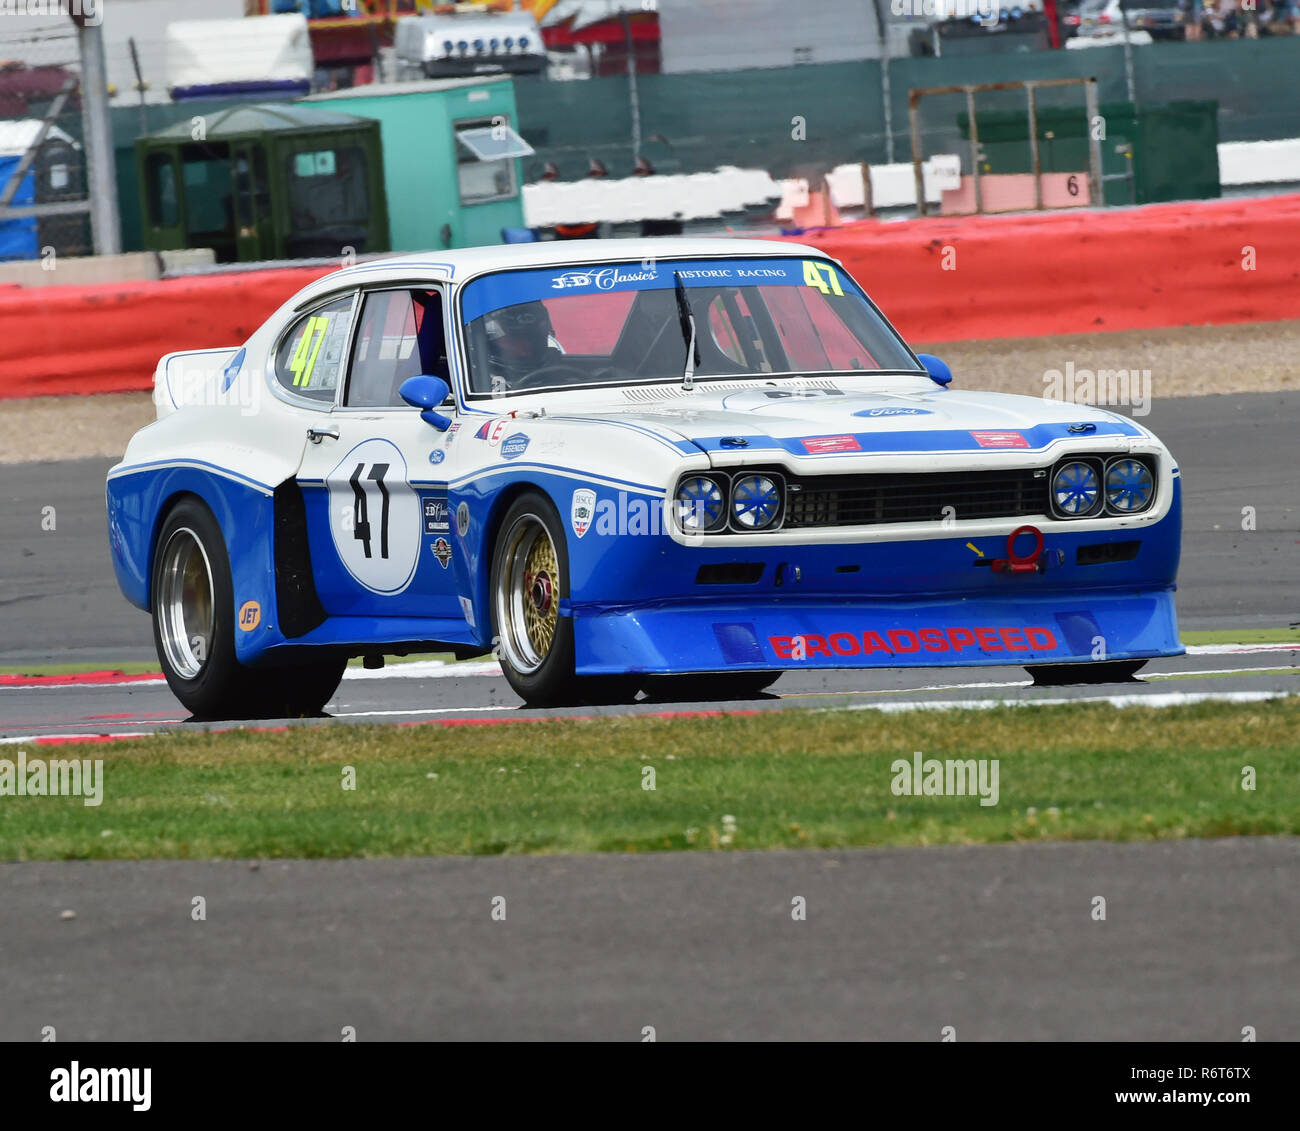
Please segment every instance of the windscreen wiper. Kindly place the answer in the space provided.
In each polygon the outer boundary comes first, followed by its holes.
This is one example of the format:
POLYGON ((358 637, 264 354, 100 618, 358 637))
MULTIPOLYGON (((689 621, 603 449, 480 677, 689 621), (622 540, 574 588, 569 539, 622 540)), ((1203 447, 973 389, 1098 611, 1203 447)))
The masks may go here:
POLYGON ((675 290, 680 324, 686 345, 686 358, 683 375, 683 390, 690 391, 693 387, 693 379, 695 368, 701 362, 696 335, 696 323, 686 295, 686 291, 679 272, 674 272, 675 290))

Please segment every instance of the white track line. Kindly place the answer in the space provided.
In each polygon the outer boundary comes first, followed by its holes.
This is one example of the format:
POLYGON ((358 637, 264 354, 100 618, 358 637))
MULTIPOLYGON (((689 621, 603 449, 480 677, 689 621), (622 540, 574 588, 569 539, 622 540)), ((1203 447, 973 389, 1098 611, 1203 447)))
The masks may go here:
POLYGON ((1186 705, 1208 701, 1227 702, 1252 702, 1289 698, 1294 693, 1239 691, 1241 692, 1165 693, 1068 698, 1009 700, 988 699, 982 700, 917 701, 852 704, 841 709, 850 710, 874 710, 888 712, 919 710, 989 710, 1004 706, 1022 708, 1105 702, 1120 708, 1137 706, 1159 708, 1186 705))
POLYGON ((20 685, 8 684, 0 685, 0 692, 47 691, 51 690, 64 691, 71 690, 112 688, 117 689, 128 689, 165 685, 165 679, 160 675, 155 678, 133 680, 128 682, 118 681, 99 683, 55 683, 20 685))
MULTIPOLYGON (((1145 695, 1124 695, 1069 699, 1065 698, 1027 700, 995 700, 917 701, 849 704, 843 707, 809 709, 811 713, 827 713, 834 710, 876 711, 894 713, 915 710, 988 710, 1000 707, 1028 708, 1106 702, 1119 708, 1138 707, 1165 708, 1209 701, 1230 702, 1255 702, 1294 697, 1290 692, 1220 692, 1216 693, 1161 693, 1145 695)), ((67 734, 0 738, 0 744, 38 743, 41 739, 98 740, 169 736, 167 732, 128 732, 113 735, 67 734)), ((476 711, 502 710, 498 707, 472 707, 396 712, 357 712, 346 717, 385 715, 437 714, 476 711)), ((721 709, 716 714, 725 716, 729 711, 721 709)), ((245 728, 232 728, 232 734, 245 728)), ((503 718, 503 724, 515 721, 503 718)), ((638 717, 634 714, 620 717, 638 717)))
POLYGON ((1199 645, 1186 645, 1186 653, 1194 655, 1216 655, 1240 653, 1275 652, 1291 652, 1300 651, 1300 642, 1296 643, 1272 643, 1240 644, 1234 643, 1199 645))
POLYGON ((48 740, 70 740, 74 741, 123 739, 130 738, 160 737, 162 733, 155 731, 148 732, 114 732, 110 734, 99 732, 76 732, 8 737, 0 737, 0 744, 14 744, 31 743, 52 744, 48 740))
POLYGON ((507 705, 496 705, 456 707, 445 708, 354 711, 348 712, 342 711, 328 712, 331 718, 343 718, 356 717, 437 715, 473 712, 507 711, 514 709, 507 705))

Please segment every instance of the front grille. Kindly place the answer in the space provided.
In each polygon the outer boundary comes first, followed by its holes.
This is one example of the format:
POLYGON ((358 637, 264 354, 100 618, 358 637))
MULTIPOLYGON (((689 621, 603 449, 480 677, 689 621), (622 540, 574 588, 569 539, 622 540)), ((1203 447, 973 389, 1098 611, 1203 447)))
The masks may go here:
POLYGON ((1047 515, 1049 503, 1047 472, 1042 469, 1008 469, 995 471, 788 477, 784 529, 941 521, 947 516, 957 521, 1047 515))

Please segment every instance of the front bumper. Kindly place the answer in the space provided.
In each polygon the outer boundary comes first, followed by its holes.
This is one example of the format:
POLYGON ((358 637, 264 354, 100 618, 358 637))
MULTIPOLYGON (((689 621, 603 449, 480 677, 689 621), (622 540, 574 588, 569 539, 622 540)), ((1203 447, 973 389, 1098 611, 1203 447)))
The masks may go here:
POLYGON ((671 673, 777 669, 1019 665, 1132 659, 1181 655, 1172 589, 1131 594, 1011 594, 1001 597, 878 602, 803 599, 770 601, 759 606, 738 601, 600 612, 574 617, 577 669, 580 674, 632 672, 671 673))
POLYGON ((1003 551, 1006 539, 957 536, 926 541, 781 547, 765 552, 757 537, 750 555, 762 565, 761 581, 750 586, 689 585, 693 569, 738 558, 734 552, 678 547, 648 561, 631 548, 639 539, 624 539, 596 576, 639 585, 640 600, 589 599, 567 602, 562 612, 573 617, 578 674, 623 672, 672 673, 745 670, 1051 664, 1181 655, 1173 597, 1180 550, 1181 492, 1176 478, 1168 512, 1152 525, 1135 530, 1123 523, 1106 531, 1055 530, 1045 535, 1045 554, 1054 564, 1040 572, 1012 573, 977 567, 1003 551))

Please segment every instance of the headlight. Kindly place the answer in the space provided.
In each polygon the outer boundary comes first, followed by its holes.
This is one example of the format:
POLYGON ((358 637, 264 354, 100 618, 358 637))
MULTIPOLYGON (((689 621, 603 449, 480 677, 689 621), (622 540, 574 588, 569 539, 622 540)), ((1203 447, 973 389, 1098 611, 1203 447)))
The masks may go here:
POLYGON ((1083 460, 1072 460, 1059 465, 1052 481, 1052 500, 1057 513, 1068 518, 1080 518, 1100 512, 1102 506, 1100 477, 1096 466, 1083 460))
POLYGON ((782 511, 782 489, 777 479, 766 475, 752 474, 740 477, 733 484, 731 499, 731 511, 733 524, 740 530, 749 531, 765 529, 776 523, 782 511))
POLYGON ((1118 513, 1129 514, 1145 510, 1150 504, 1154 496, 1154 476, 1148 465, 1142 461, 1129 457, 1117 457, 1108 463, 1105 476, 1105 497, 1108 508, 1118 513))
POLYGON ((720 482, 708 476, 689 476, 680 483, 676 496, 680 526, 688 533, 705 533, 715 531, 725 525, 727 514, 724 488, 720 482))

